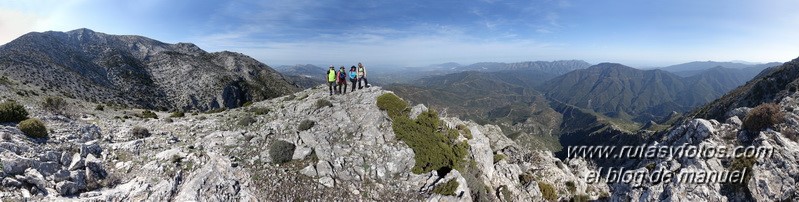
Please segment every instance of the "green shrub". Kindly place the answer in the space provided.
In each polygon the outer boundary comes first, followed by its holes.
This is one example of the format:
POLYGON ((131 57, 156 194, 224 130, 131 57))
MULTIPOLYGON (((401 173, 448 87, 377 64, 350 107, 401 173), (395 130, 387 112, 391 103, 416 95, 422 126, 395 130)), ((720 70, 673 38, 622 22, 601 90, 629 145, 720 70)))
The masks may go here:
POLYGON ((379 109, 387 111, 389 117, 393 119, 396 117, 407 116, 408 112, 407 107, 408 109, 408 104, 402 100, 394 94, 390 93, 385 93, 377 98, 377 105, 379 109))
POLYGON ((102 104, 98 104, 97 106, 96 104, 95 110, 100 111, 104 111, 104 106, 102 104))
POLYGON ((212 109, 205 112, 209 114, 210 114, 223 112, 227 110, 228 109, 224 107, 222 108, 212 109))
POLYGON ((304 120, 299 124, 298 129, 299 131, 303 131, 307 130, 311 128, 315 125, 315 122, 310 120, 304 120))
POLYGON ((139 116, 141 118, 149 118, 158 119, 157 113, 156 115, 154 112, 148 110, 144 110, 144 112, 143 110, 139 116))
POLYGON ((252 101, 248 101, 246 102, 241 106, 245 107, 248 107, 252 105, 254 103, 252 101))
POLYGON ((333 107, 333 104, 329 101, 325 99, 318 99, 316 103, 316 108, 317 110, 324 107, 333 107))
POLYGON ((462 132, 467 139, 471 139, 473 138, 472 134, 470 130, 467 125, 462 124, 458 124, 456 127, 456 129, 462 132))
POLYGON ((587 202, 591 200, 589 195, 581 194, 573 197, 570 201, 571 202, 587 202))
POLYGON ((427 111, 420 114, 415 121, 410 119, 406 116, 399 116, 394 119, 392 125, 393 130, 399 139, 405 142, 408 146, 414 150, 415 165, 413 169, 414 173, 419 174, 442 169, 442 168, 459 169, 463 167, 462 163, 464 162, 463 158, 468 155, 468 145, 465 141, 452 144, 452 141, 438 130, 438 117, 436 111, 427 111))
POLYGON ((139 139, 144 138, 151 136, 151 135, 148 129, 138 126, 137 126, 131 129, 131 135, 135 138, 139 139))
POLYGON ((747 130, 751 132, 756 132, 783 122, 784 120, 783 116, 784 116, 783 112, 780 110, 780 106, 774 103, 765 103, 756 107, 749 111, 743 121, 742 127, 747 130))
POLYGON ((435 187, 434 186, 433 192, 437 194, 450 196, 454 196, 455 194, 456 189, 458 188, 459 184, 456 179, 452 179, 447 182, 443 184, 440 184, 435 187))
POLYGON ((46 128, 44 123, 38 119, 32 118, 31 119, 27 119, 20 122, 17 127, 26 135, 29 137, 36 138, 45 138, 48 136, 48 132, 46 128))
POLYGON ((744 180, 740 183, 733 183, 733 187, 739 190, 748 189, 747 185, 752 175, 752 168, 756 162, 756 157, 736 157, 730 162, 730 166, 727 170, 731 172, 734 171, 745 171, 744 180))
POLYGON ((170 117, 173 118, 178 118, 186 116, 184 115, 186 114, 182 111, 176 111, 172 113, 171 113, 170 117))
POLYGON ((568 181, 566 182, 565 183, 566 187, 569 192, 571 193, 575 193, 576 191, 576 184, 572 181, 568 181))
POLYGON ((496 163, 506 158, 507 157, 503 154, 495 154, 493 158, 493 162, 496 163))
POLYGON ((5 101, 7 102, 0 103, 0 122, 16 122, 24 120, 27 118, 28 113, 25 108, 21 105, 16 103, 17 102, 5 101))
POLYGON ((531 182, 535 181, 535 177, 527 173, 522 173, 524 174, 519 175, 519 179, 521 184, 524 185, 526 185, 531 182))
POLYGON ((506 185, 503 185, 499 187, 499 190, 506 202, 507 201, 513 201, 513 195, 507 187, 506 185))
POLYGON ((788 128, 781 131, 781 133, 787 138, 795 142, 799 142, 799 134, 798 134, 796 129, 788 128))
POLYGON ((650 163, 645 166, 650 172, 654 170, 656 168, 656 164, 654 163, 650 163))
POLYGON ((269 113, 270 111, 270 109, 269 108, 261 107, 252 107, 248 109, 248 111, 256 115, 264 115, 269 113))
POLYGON ((254 118, 250 116, 245 116, 240 119, 239 120, 237 124, 240 126, 248 126, 252 124, 257 122, 258 121, 254 118))
POLYGON ((43 109, 55 113, 63 113, 63 112, 67 107, 67 103, 63 98, 59 97, 55 97, 51 96, 52 97, 46 97, 43 103, 42 104, 43 109))
POLYGON ((281 140, 279 140, 274 142, 270 145, 269 154, 272 159, 273 163, 284 163, 292 160, 293 154, 295 149, 295 145, 289 142, 281 140))
POLYGON ((435 170, 441 172, 451 169, 462 170, 465 164, 464 157, 468 156, 469 146, 466 141, 458 142, 454 141, 457 135, 451 135, 450 129, 439 129, 441 122, 436 111, 430 110, 423 112, 417 116, 415 120, 408 118, 408 104, 392 93, 385 93, 377 98, 377 106, 382 110, 386 110, 392 121, 392 128, 398 139, 406 143, 409 147, 413 149, 415 162, 412 172, 419 174, 429 172, 435 170))
POLYGON ((447 130, 447 138, 449 138, 451 140, 457 139, 460 134, 459 133, 457 130, 447 130))
POLYGON ((558 197, 557 192, 553 186, 547 183, 543 182, 538 182, 539 190, 541 191, 543 198, 549 201, 556 201, 558 197))

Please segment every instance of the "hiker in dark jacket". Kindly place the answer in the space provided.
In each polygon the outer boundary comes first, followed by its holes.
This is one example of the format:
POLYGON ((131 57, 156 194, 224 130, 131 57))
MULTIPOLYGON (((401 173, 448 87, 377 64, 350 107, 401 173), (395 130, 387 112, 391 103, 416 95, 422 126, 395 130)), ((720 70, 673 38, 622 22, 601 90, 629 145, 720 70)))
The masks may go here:
POLYGON ((344 66, 341 66, 340 69, 337 74, 337 85, 338 87, 337 92, 340 94, 345 94, 347 89, 347 82, 348 74, 346 71, 344 66))
POLYGON ((330 94, 331 95, 333 95, 335 87, 336 77, 336 73, 335 68, 332 64, 326 74, 329 88, 330 94))
POLYGON ((355 90, 356 82, 357 84, 358 80, 356 66, 352 66, 349 72, 349 78, 351 82, 352 88, 351 87, 351 92, 354 92, 355 90))

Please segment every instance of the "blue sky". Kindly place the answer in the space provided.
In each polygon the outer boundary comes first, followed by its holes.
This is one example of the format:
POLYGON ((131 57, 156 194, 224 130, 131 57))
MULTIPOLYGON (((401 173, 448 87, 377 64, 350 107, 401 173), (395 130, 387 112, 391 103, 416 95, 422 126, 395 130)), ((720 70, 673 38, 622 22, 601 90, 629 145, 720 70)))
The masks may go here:
POLYGON ((799 14, 799 1, 791 0, 762 1, 632 0, 535 0, 529 1, 487 0, 458 1, 364 0, 338 1, 334 0, 214 1, 174 0, 109 1, 89 0, 4 0, 0 5, 0 43, 5 43, 25 33, 33 31, 66 31, 86 27, 104 33, 141 35, 170 43, 191 42, 209 51, 229 50, 244 53, 272 66, 287 64, 347 65, 359 62, 381 66, 421 66, 434 63, 455 62, 466 64, 485 61, 508 62, 546 60, 581 59, 592 63, 617 62, 638 67, 662 66, 691 61, 721 61, 742 60, 756 62, 786 61, 799 57, 799 14))

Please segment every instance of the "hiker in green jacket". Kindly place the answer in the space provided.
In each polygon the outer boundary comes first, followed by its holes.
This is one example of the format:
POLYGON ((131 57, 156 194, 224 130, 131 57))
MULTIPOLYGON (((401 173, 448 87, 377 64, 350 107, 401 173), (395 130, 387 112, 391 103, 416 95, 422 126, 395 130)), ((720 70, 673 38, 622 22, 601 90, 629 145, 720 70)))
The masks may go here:
POLYGON ((332 64, 327 72, 327 78, 329 89, 330 95, 332 96, 334 92, 336 80, 336 73, 335 68, 332 64))
POLYGON ((362 89, 364 87, 360 85, 362 80, 364 84, 362 84, 368 88, 370 87, 370 86, 366 77, 366 72, 365 67, 361 64, 363 63, 358 63, 357 75, 358 77, 358 89, 362 89))

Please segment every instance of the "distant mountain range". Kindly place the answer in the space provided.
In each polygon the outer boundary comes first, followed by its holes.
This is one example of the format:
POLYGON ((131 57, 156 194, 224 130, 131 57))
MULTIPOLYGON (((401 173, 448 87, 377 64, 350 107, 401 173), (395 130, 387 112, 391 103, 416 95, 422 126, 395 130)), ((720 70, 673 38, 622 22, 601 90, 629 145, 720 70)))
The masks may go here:
POLYGON ((732 69, 737 69, 748 72, 756 72, 751 75, 755 75, 764 69, 771 67, 778 66, 782 64, 778 62, 774 62, 762 64, 758 64, 738 62, 726 62, 704 61, 705 62, 695 61, 697 62, 692 62, 674 65, 669 66, 660 68, 659 69, 670 72, 674 73, 680 76, 687 77, 695 75, 703 72, 706 70, 720 67, 732 69))
POLYGON ((154 109, 206 110, 220 108, 232 108, 240 106, 249 101, 262 100, 295 92, 297 88, 289 83, 282 75, 263 63, 243 54, 231 52, 221 52, 209 53, 190 43, 169 44, 140 36, 118 35, 110 35, 86 29, 80 29, 67 32, 34 32, 26 34, 0 47, 0 72, 13 80, 19 81, 44 94, 62 95, 86 100, 94 102, 122 104, 154 109))
POLYGON ((466 66, 457 67, 456 70, 465 71, 495 71, 518 70, 527 70, 538 71, 550 74, 560 75, 574 70, 587 68, 592 65, 582 60, 561 60, 559 61, 553 61, 551 62, 545 61, 523 62, 511 63, 485 62, 477 63, 466 66))
POLYGON ((708 69, 696 75, 689 77, 681 77, 669 72, 657 69, 653 70, 641 70, 614 63, 602 63, 583 70, 577 70, 548 81, 541 88, 550 98, 583 108, 591 109, 607 116, 644 123, 665 119, 675 112, 686 112, 713 100, 754 77, 755 73, 742 70, 719 67, 708 69))
MULTIPOLYGON (((500 72, 515 71, 527 74, 540 74, 557 76, 573 70, 587 68, 592 64, 579 60, 562 60, 560 61, 534 61, 510 63, 492 62, 482 62, 469 65, 463 65, 456 63, 447 63, 430 65, 423 67, 412 67, 398 68, 395 70, 374 71, 369 74, 376 78, 374 81, 379 84, 387 84, 398 83, 411 84, 425 77, 437 76, 467 71, 488 72, 500 72)), ((540 80, 536 80, 532 83, 541 82, 540 80)))
MULTIPOLYGON (((503 128, 507 135, 521 144, 533 147, 558 148, 559 145, 550 145, 561 135, 567 135, 560 140, 562 145, 587 144, 583 140, 585 135, 600 136, 607 140, 634 141, 643 140, 633 135, 640 129, 661 130, 678 120, 681 114, 712 101, 749 80, 757 74, 755 66, 739 69, 716 67, 705 69, 690 77, 682 77, 664 70, 641 70, 614 63, 603 63, 585 68, 579 62, 562 64, 575 64, 579 67, 549 68, 554 69, 576 69, 564 74, 542 71, 538 68, 511 68, 495 71, 467 71, 426 77, 402 84, 388 85, 386 88, 411 101, 444 110, 449 114, 483 123, 496 124, 503 128)), ((473 69, 480 66, 487 67, 500 63, 478 63, 469 66, 473 69)))
POLYGON ((304 89, 311 88, 325 83, 324 75, 327 69, 313 65, 309 64, 302 65, 302 64, 296 65, 284 65, 274 68, 279 72, 286 76, 290 82, 304 89))

